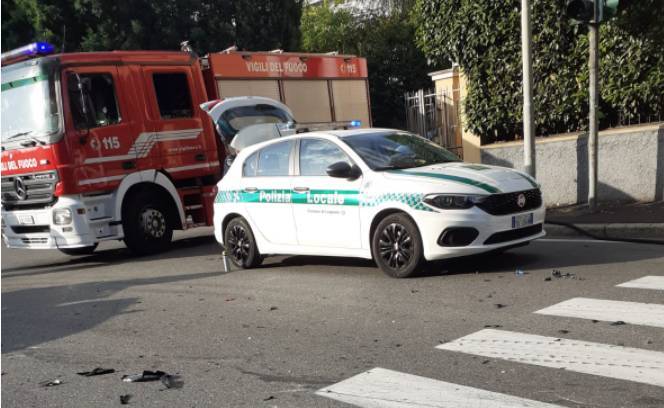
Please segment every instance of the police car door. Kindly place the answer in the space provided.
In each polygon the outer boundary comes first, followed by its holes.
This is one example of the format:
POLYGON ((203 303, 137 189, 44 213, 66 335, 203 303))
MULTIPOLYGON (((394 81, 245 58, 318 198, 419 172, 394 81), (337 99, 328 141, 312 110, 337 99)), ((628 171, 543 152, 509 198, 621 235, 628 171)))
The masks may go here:
POLYGON ((243 173, 241 185, 243 192, 245 207, 251 221, 256 230, 270 243, 280 245, 295 245, 297 242, 293 217, 291 201, 293 165, 292 158, 296 141, 286 140, 268 145, 249 156, 243 163, 243 173))
POLYGON ((301 138, 299 142, 295 164, 296 175, 293 179, 293 208, 298 244, 304 246, 357 249, 361 247, 359 209, 359 190, 363 178, 352 180, 327 176, 327 166, 344 160, 352 165, 351 159, 332 141, 318 138, 301 138))

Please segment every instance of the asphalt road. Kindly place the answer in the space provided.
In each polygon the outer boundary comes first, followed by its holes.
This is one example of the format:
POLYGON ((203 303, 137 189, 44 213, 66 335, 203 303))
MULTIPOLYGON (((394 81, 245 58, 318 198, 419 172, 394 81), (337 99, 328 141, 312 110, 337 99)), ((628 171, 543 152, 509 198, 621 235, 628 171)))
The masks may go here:
MULTIPOLYGON (((496 329, 664 352, 664 328, 633 324, 613 325, 609 322, 535 314, 537 310, 577 297, 664 304, 664 291, 623 288, 614 285, 649 275, 664 275, 664 249, 660 246, 600 242, 540 241, 504 254, 436 264, 424 276, 405 280, 389 279, 368 261, 314 257, 271 257, 257 270, 223 273, 219 249, 207 230, 182 235, 171 251, 157 256, 132 259, 120 243, 106 243, 92 256, 72 258, 55 251, 21 251, 2 249, 2 404, 6 407, 110 407, 120 405, 119 395, 131 394, 130 407, 338 407, 349 406, 314 393, 318 390, 377 367, 567 407, 664 407, 664 390, 661 386, 434 348, 492 326, 496 329), (157 369, 183 376, 182 389, 166 389, 160 382, 122 383, 121 375, 157 369), (117 373, 93 377, 75 375, 97 367, 114 368, 117 373), (554 269, 575 277, 547 279, 554 269), (38 383, 58 378, 63 384, 46 388, 38 383), (517 267, 526 273, 517 277, 517 267)), ((472 407, 494 407, 490 401, 472 407)))

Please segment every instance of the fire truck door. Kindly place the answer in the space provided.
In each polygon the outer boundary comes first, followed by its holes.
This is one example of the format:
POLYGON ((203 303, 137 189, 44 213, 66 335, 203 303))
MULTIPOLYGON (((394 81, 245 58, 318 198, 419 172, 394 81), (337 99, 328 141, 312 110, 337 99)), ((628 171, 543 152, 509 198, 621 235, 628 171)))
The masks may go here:
POLYGON ((69 137, 67 142, 73 159, 74 178, 80 190, 97 190, 117 186, 126 175, 136 170, 136 154, 132 144, 135 138, 135 122, 131 116, 132 112, 127 106, 127 99, 120 84, 118 69, 114 65, 105 67, 80 67, 69 69, 64 72, 64 104, 69 107, 66 111, 66 125, 69 137))
POLYGON ((216 157, 215 146, 207 146, 204 134, 203 120, 209 120, 194 102, 203 99, 202 88, 193 82, 191 67, 186 66, 143 67, 144 81, 146 85, 148 105, 151 118, 149 125, 155 137, 155 148, 159 153, 160 166, 175 179, 179 179, 197 176, 203 171, 218 167, 218 162, 214 163, 212 157, 216 157))

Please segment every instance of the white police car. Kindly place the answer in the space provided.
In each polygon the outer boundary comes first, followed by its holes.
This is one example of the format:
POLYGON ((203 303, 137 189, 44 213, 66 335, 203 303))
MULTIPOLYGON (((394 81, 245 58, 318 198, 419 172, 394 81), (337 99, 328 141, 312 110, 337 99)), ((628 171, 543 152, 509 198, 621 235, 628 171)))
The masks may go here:
POLYGON ((267 254, 287 254, 372 258, 387 275, 395 277, 409 277, 426 261, 467 255, 519 246, 544 235, 543 226, 545 212, 538 183, 526 174, 502 167, 463 163, 453 154, 421 137, 402 131, 386 129, 358 129, 304 133, 276 138, 244 148, 238 154, 228 172, 219 183, 214 210, 215 237, 225 248, 233 264, 244 269, 258 266, 267 254))

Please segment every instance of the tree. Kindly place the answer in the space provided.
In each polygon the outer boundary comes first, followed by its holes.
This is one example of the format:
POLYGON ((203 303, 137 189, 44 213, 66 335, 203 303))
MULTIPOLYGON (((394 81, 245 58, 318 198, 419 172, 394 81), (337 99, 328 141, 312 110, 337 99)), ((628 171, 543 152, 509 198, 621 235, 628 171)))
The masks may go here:
POLYGON ((66 51, 73 51, 150 49, 178 50, 181 41, 190 40, 193 47, 200 54, 220 50, 236 43, 241 48, 250 50, 282 48, 294 49, 299 42, 299 26, 302 0, 267 0, 263 1, 235 0, 9 0, 3 0, 3 49, 13 48, 39 39, 51 42, 59 48, 64 39, 66 51), (10 24, 18 32, 26 32, 20 37, 8 36, 5 42, 5 24, 10 24))
POLYGON ((296 50, 300 42, 300 21, 302 13, 303 0, 236 0, 235 5, 235 11, 234 18, 236 29, 237 46, 242 49, 249 50, 260 50, 283 49, 287 51, 296 50))
POLYGON ((1 6, 2 22, 2 50, 12 49, 17 44, 24 44, 29 43, 34 36, 34 31, 23 9, 18 7, 15 0, 2 0, 1 6))
MULTIPOLYGON (((482 144, 501 140, 512 140, 522 133, 520 38, 520 2, 516 0, 417 0, 416 12, 418 45, 434 63, 458 62, 468 78, 468 93, 464 106, 469 130, 481 136, 482 144)), ((618 123, 617 115, 625 118, 664 113, 662 98, 664 91, 664 66, 661 50, 664 46, 661 25, 656 20, 664 11, 664 3, 657 0, 648 0, 638 7, 631 5, 620 12, 618 18, 603 25, 600 34, 602 56, 600 126, 618 123), (651 21, 651 25, 638 24, 638 29, 632 26, 635 21, 651 21), (628 26, 640 33, 629 32, 628 26)), ((574 24, 564 15, 566 0, 532 0, 534 98, 536 134, 544 135, 585 129, 587 125, 588 75, 587 66, 587 31, 584 26, 574 24)))
POLYGON ((326 1, 322 6, 310 7, 304 11, 302 19, 302 50, 313 52, 324 52, 337 51, 347 54, 354 54, 367 58, 373 125, 402 128, 405 124, 405 111, 403 95, 406 91, 430 85, 426 58, 420 50, 415 47, 415 30, 406 7, 396 7, 388 13, 370 13, 360 10, 350 10, 336 6, 330 7, 326 1))

